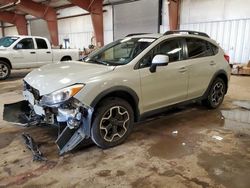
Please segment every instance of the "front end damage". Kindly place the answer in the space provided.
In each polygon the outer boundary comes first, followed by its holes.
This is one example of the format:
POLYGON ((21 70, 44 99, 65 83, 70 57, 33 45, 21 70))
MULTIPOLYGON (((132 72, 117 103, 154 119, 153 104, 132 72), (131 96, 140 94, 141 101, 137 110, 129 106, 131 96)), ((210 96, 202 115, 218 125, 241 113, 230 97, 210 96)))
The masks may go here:
POLYGON ((80 143, 85 139, 90 138, 90 134, 91 120, 93 112, 93 108, 85 105, 73 97, 62 103, 57 104, 53 105, 47 105, 42 102, 42 96, 39 95, 39 91, 33 88, 26 83, 24 85, 23 97, 24 95, 25 100, 15 103, 9 104, 5 104, 4 107, 3 120, 16 124, 24 126, 41 125, 46 125, 50 126, 54 125, 58 127, 58 138, 56 139, 56 143, 59 149, 60 155, 72 150, 80 143))

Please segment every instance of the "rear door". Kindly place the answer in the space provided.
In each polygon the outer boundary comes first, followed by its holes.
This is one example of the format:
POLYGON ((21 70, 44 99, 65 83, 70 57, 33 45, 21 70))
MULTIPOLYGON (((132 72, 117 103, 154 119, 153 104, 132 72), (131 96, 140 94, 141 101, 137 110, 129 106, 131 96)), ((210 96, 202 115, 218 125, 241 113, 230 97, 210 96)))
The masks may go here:
POLYGON ((216 47, 208 41, 197 38, 193 38, 189 37, 191 38, 186 38, 187 52, 187 66, 189 70, 189 74, 188 95, 188 99, 191 99, 199 97, 203 95, 208 87, 209 84, 216 70, 216 60, 214 54, 216 53, 215 51, 216 47))
POLYGON ((50 63, 52 63, 52 51, 45 40, 41 38, 35 38, 36 43, 37 47, 37 65, 40 66, 50 63))
POLYGON ((143 104, 144 111, 149 111, 163 107, 180 102, 186 100, 187 95, 188 75, 188 70, 186 67, 183 55, 184 53, 183 43, 183 39, 177 38, 175 39, 169 39, 161 43, 154 49, 149 53, 142 58, 140 62, 139 69, 141 81, 141 90, 142 94, 143 104), (156 72, 152 73, 149 70, 153 57, 158 54, 163 54, 168 55, 170 60, 168 66, 159 66, 156 68, 156 72))
POLYGON ((22 39, 14 46, 13 51, 12 58, 13 56, 13 62, 16 64, 15 67, 22 68, 32 68, 36 67, 37 56, 34 44, 33 38, 25 38, 23 39, 22 39))

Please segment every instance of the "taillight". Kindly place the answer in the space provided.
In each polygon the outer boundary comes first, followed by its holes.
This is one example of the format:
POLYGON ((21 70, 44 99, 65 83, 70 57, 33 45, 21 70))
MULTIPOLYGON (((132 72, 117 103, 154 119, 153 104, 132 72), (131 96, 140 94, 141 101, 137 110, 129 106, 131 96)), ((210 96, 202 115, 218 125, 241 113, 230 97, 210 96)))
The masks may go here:
POLYGON ((225 60, 229 63, 230 61, 230 57, 228 55, 224 55, 225 60))

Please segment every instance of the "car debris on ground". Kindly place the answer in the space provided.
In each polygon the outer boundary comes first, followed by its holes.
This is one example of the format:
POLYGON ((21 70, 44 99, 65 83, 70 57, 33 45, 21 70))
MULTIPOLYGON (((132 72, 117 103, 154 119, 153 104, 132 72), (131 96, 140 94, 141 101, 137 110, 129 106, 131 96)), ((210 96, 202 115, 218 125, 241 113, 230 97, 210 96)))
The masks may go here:
POLYGON ((40 151, 38 146, 37 144, 31 136, 27 133, 22 133, 22 136, 28 149, 31 150, 31 151, 33 155, 33 161, 47 161, 47 158, 43 156, 42 152, 40 151))

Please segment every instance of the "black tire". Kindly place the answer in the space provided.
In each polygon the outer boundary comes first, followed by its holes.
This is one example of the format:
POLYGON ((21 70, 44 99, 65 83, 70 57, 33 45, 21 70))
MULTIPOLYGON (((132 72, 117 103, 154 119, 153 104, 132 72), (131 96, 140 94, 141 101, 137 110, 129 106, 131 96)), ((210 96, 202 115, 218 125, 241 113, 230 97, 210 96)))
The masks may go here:
POLYGON ((134 115, 133 110, 129 103, 121 98, 106 98, 98 105, 93 117, 93 121, 91 129, 91 137, 94 143, 99 147, 106 149, 120 144, 125 141, 125 140, 131 132, 133 128, 134 120, 134 115))
POLYGON ((72 60, 71 57, 65 56, 67 57, 64 57, 60 60, 63 61, 71 61, 72 60))
POLYGON ((9 64, 3 61, 0 61, 0 80, 4 80, 8 78, 11 72, 11 68, 9 64))
POLYGON ((204 105, 211 109, 215 109, 219 107, 223 101, 226 91, 226 83, 220 78, 216 78, 212 84, 209 90, 209 92, 207 98, 201 102, 204 104, 204 105))

